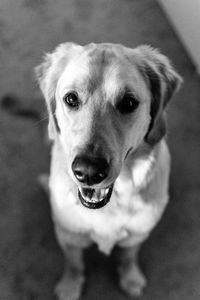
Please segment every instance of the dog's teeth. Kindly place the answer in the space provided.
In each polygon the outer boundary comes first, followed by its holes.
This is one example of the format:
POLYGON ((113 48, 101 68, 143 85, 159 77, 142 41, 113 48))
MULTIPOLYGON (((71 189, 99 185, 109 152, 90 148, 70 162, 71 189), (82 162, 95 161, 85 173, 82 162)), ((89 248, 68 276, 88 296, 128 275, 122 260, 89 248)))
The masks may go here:
POLYGON ((105 190, 106 196, 108 194, 109 190, 109 188, 106 188, 105 190))
POLYGON ((80 187, 80 191, 82 196, 85 200, 86 201, 93 203, 96 203, 101 201, 106 197, 109 192, 110 188, 109 187, 104 189, 98 189, 84 188, 80 187))
POLYGON ((105 197, 107 195, 107 191, 106 190, 110 191, 109 190, 109 188, 107 189, 101 189, 95 190, 95 198, 99 200, 100 201, 102 201, 105 197))

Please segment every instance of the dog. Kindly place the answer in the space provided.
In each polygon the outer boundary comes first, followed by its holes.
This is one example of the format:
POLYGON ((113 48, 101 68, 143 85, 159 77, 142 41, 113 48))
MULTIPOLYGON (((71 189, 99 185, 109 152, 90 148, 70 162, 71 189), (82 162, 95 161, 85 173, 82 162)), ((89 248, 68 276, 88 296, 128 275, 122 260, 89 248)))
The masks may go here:
POLYGON ((129 296, 140 296, 146 284, 146 280, 138 265, 137 259, 140 246, 160 219, 168 202, 168 183, 170 168, 170 156, 165 138, 166 130, 165 110, 168 103, 182 82, 181 78, 174 69, 168 59, 156 49, 146 45, 139 46, 133 49, 117 44, 90 44, 83 46, 72 43, 63 43, 57 47, 53 53, 46 54, 42 63, 35 69, 37 78, 46 102, 49 115, 48 133, 52 142, 52 153, 50 173, 48 183, 52 213, 57 239, 64 253, 66 264, 63 276, 55 289, 59 300, 77 300, 80 296, 84 280, 83 249, 96 242, 99 250, 108 255, 116 245, 121 249, 118 268, 120 286, 129 296))

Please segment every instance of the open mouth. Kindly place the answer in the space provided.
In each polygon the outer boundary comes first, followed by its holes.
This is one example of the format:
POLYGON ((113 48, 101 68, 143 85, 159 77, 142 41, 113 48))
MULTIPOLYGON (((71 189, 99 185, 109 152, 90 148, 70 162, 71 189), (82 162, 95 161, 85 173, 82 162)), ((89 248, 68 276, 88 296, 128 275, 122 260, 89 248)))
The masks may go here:
POLYGON ((111 197, 113 188, 113 184, 107 188, 101 189, 86 188, 80 187, 78 188, 78 192, 79 198, 82 204, 86 207, 92 209, 96 209, 101 208, 106 205, 109 201, 111 197))

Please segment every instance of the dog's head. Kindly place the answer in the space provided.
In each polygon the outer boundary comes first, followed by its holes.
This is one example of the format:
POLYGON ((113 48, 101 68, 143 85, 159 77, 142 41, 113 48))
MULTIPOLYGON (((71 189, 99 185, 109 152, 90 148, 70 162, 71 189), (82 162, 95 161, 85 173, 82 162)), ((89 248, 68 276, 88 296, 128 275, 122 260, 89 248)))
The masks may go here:
POLYGON ((173 69, 167 58, 154 49, 148 46, 143 46, 133 49, 127 48, 120 45, 108 44, 90 44, 84 47, 70 43, 60 45, 52 54, 47 54, 43 63, 36 68, 36 73, 45 98, 49 114, 49 136, 60 143, 66 158, 66 169, 78 187, 80 201, 89 208, 98 208, 104 206, 109 200, 112 193, 113 184, 118 176, 124 161, 128 158, 129 154, 145 143, 153 146, 161 140, 166 132, 166 124, 164 114, 164 109, 181 82, 181 78, 173 69))

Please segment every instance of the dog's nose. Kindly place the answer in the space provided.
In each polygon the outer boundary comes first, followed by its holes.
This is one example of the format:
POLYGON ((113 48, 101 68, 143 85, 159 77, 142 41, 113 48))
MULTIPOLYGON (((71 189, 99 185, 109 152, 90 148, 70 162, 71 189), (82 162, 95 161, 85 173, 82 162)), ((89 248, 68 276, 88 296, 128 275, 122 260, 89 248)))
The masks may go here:
POLYGON ((97 158, 85 156, 77 156, 74 160, 72 164, 72 169, 75 176, 78 181, 85 184, 90 185, 98 184, 99 183, 103 181, 108 175, 109 170, 109 166, 105 158, 97 158))

